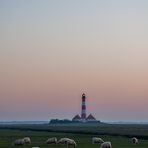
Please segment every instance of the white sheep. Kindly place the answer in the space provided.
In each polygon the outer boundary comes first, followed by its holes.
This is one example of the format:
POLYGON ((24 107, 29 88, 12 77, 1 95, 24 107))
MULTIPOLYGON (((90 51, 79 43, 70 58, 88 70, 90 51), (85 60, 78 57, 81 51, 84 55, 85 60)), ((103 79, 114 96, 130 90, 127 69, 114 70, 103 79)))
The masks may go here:
POLYGON ((132 143, 137 144, 139 143, 138 139, 135 137, 132 138, 132 143))
POLYGON ((57 144, 57 138, 55 137, 51 137, 53 138, 49 138, 46 142, 48 144, 53 144, 51 143, 57 144))
POLYGON ((14 141, 14 145, 24 145, 25 143, 24 139, 17 139, 14 141))
POLYGON ((67 146, 67 148, 71 145, 74 147, 76 147, 77 144, 76 143, 73 139, 67 138, 62 138, 56 143, 61 144, 66 144, 67 146))
POLYGON ((108 141, 103 143, 102 143, 100 148, 112 148, 111 144, 112 143, 108 141))
POLYGON ((23 139, 25 143, 26 144, 30 144, 31 143, 31 139, 28 137, 24 137, 23 139))
POLYGON ((102 138, 97 137, 93 137, 92 140, 92 144, 99 143, 97 144, 102 144, 104 142, 102 138))
POLYGON ((59 144, 66 144, 68 140, 71 140, 68 138, 62 138, 56 143, 59 144))
POLYGON ((71 145, 73 145, 74 148, 77 146, 76 142, 72 139, 71 139, 67 141, 67 148, 71 145))

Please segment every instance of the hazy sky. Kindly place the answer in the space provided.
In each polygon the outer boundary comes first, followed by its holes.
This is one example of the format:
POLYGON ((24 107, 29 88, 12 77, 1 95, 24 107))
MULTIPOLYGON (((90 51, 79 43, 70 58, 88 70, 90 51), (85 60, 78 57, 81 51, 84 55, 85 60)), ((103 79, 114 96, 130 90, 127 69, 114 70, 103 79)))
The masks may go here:
POLYGON ((71 119, 74 115, 80 113, 81 101, 81 94, 86 92, 87 100, 87 113, 92 113, 98 120, 105 121, 148 121, 148 0, 53 0, 1 0, 0 3, 0 121, 7 120, 47 120, 51 118, 67 118, 71 119))

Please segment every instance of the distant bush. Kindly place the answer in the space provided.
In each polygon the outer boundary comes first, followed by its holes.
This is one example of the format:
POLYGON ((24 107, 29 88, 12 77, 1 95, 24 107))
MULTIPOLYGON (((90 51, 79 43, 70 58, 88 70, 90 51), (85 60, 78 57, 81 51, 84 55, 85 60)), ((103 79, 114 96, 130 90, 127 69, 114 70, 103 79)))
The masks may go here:
POLYGON ((78 121, 72 121, 68 119, 58 120, 60 119, 51 119, 49 123, 52 124, 61 124, 74 123, 81 123, 78 121))
MULTIPOLYGON (((58 119, 51 119, 49 123, 50 124, 62 124, 75 123, 84 123, 80 121, 74 121, 67 119, 60 120, 58 119)), ((86 123, 100 123, 100 121, 86 121, 88 122, 83 122, 86 123)))

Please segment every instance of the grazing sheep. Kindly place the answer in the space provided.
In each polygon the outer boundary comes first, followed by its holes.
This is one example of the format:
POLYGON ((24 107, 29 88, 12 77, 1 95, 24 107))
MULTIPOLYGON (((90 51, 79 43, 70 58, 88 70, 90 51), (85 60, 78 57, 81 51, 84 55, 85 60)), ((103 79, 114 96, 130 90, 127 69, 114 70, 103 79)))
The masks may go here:
POLYGON ((25 143, 24 139, 17 139, 16 141, 15 139, 14 145, 24 145, 25 143))
POLYGON ((28 137, 24 137, 23 139, 25 143, 26 144, 30 144, 31 143, 31 139, 28 137))
POLYGON ((102 144, 104 142, 103 139, 97 137, 93 137, 92 140, 92 144, 99 143, 97 144, 102 144))
POLYGON ((53 138, 49 138, 46 142, 48 144, 53 144, 51 143, 57 144, 57 138, 55 137, 51 137, 53 138))
POLYGON ((71 139, 67 141, 67 148, 71 145, 73 145, 74 148, 75 148, 77 144, 76 143, 73 139, 71 139))
POLYGON ((102 143, 100 148, 112 148, 111 143, 112 142, 106 142, 102 143))
POLYGON ((67 148, 71 145, 75 148, 77 144, 76 143, 73 139, 67 138, 62 138, 56 143, 61 144, 66 144, 67 146, 67 148))
POLYGON ((132 143, 137 144, 139 143, 137 138, 135 137, 132 138, 132 143))
POLYGON ((68 140, 71 140, 68 138, 62 138, 56 143, 59 144, 66 144, 68 140))

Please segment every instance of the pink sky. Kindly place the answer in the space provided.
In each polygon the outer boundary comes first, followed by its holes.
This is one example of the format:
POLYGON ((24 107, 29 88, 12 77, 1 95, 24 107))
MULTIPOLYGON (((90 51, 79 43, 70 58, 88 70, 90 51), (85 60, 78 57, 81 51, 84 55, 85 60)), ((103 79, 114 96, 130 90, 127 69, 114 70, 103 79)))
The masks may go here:
POLYGON ((131 1, 120 2, 115 0, 111 3, 110 2, 96 1, 91 2, 81 1, 70 2, 66 0, 62 2, 48 1, 43 2, 39 1, 24 2, 13 1, 1 2, 0 16, 1 20, 0 29, 0 83, 0 120, 47 120, 51 118, 71 118, 76 114, 80 114, 81 96, 82 92, 86 93, 87 99, 87 113, 92 113, 98 120, 107 121, 148 121, 148 88, 148 49, 148 27, 147 29, 148 22, 147 1, 139 2, 135 0, 133 4, 131 1))

